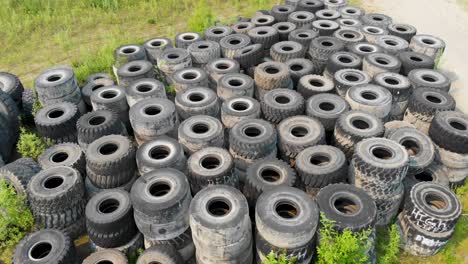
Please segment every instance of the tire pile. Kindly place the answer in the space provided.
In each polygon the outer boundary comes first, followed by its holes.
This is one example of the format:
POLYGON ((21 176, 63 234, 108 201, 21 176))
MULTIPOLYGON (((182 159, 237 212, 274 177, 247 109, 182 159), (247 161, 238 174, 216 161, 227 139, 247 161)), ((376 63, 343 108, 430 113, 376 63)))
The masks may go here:
MULTIPOLYGON (((177 34, 174 45, 168 38, 153 38, 140 45, 124 45, 115 50, 113 67, 118 86, 109 74, 97 73, 88 77, 81 91, 70 67, 54 67, 43 72, 35 81, 35 89, 42 106, 33 119, 39 134, 55 143, 40 156, 38 163, 23 158, 2 167, 0 173, 19 193, 26 193, 34 216, 42 229, 25 237, 16 248, 12 263, 74 263, 78 261, 72 240, 87 233, 94 252, 83 263, 127 263, 127 257, 144 248, 136 263, 261 263, 270 252, 284 252, 301 264, 313 261, 320 236, 319 225, 320 214, 333 221, 335 230, 371 231, 368 253, 371 263, 376 261, 374 250, 375 227, 397 223, 402 237, 402 248, 411 254, 426 256, 435 254, 448 242, 461 212, 461 205, 451 188, 461 187, 468 173, 468 116, 456 110, 456 104, 449 92, 451 79, 433 67, 444 51, 445 43, 437 37, 419 34, 413 26, 394 22, 384 14, 366 14, 363 9, 347 5, 346 0, 286 0, 286 4, 259 11, 251 19, 241 18, 235 25, 210 27, 203 34, 188 32, 177 34), (165 93, 170 84, 176 95, 165 93)), ((17 137, 19 109, 31 117, 31 95, 12 74, 0 73, 1 158, 7 162, 12 160, 12 147, 17 137)))

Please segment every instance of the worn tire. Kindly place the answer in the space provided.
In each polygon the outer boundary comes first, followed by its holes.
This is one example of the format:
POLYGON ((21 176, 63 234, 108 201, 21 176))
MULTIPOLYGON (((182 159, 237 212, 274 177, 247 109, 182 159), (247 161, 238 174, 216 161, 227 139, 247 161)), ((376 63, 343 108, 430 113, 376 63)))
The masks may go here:
POLYGON ((306 114, 311 117, 315 118, 321 122, 326 132, 332 132, 335 128, 335 124, 340 115, 350 110, 349 109, 349 104, 342 98, 336 95, 332 94, 325 93, 321 94, 315 95, 309 98, 306 103, 306 114))
POLYGON ((267 121, 260 119, 244 119, 237 123, 230 131, 229 138, 230 146, 230 150, 235 152, 241 156, 246 158, 255 159, 264 157, 276 150, 277 137, 277 133, 274 127, 267 121))
POLYGON ((335 87, 333 82, 325 77, 320 75, 314 75, 306 75, 300 78, 297 86, 297 90, 307 101, 311 97, 318 94, 325 93, 332 93, 335 87))
POLYGON ((178 131, 179 136, 178 137, 180 143, 184 148, 187 153, 192 154, 197 151, 209 146, 216 147, 224 147, 224 129, 222 124, 219 120, 215 118, 210 116, 198 115, 199 116, 194 116, 187 119, 180 124, 178 131))
POLYGON ((128 258, 122 253, 116 250, 110 249, 106 250, 104 250, 95 252, 90 255, 83 260, 83 264, 96 264, 108 261, 108 262, 115 263, 128 264, 128 258))
POLYGON ((84 151, 90 143, 104 136, 115 134, 116 135, 127 135, 126 129, 123 123, 119 120, 118 115, 114 112, 110 110, 96 110, 98 111, 93 111, 84 115, 78 120, 76 125, 77 129, 78 142, 84 151))
POLYGON ((304 114, 304 99, 301 94, 293 90, 287 89, 275 89, 266 93, 260 102, 264 119, 274 124, 279 124, 283 120, 289 117, 300 115, 304 114))
POLYGON ((392 105, 392 94, 386 89, 380 86, 368 84, 369 85, 363 85, 351 87, 347 92, 346 96, 346 100, 350 106, 351 110, 359 110, 366 111, 373 114, 382 120, 386 120, 391 111, 392 105))
POLYGON ((414 89, 421 88, 425 87, 438 89, 447 92, 449 92, 451 85, 451 81, 446 75, 439 71, 430 69, 416 69, 409 72, 408 77, 412 84, 414 89))
POLYGON ((138 258, 136 264, 150 264, 156 261, 157 262, 167 264, 183 264, 184 261, 179 253, 175 250, 173 246, 169 245, 155 245, 145 250, 138 258))
POLYGON ((238 96, 244 96, 253 97, 255 84, 254 80, 249 76, 244 74, 238 73, 229 73, 221 77, 218 81, 217 89, 217 94, 220 100, 225 101, 233 97, 238 96))
POLYGON ((84 153, 79 145, 72 143, 62 143, 50 147, 43 152, 38 158, 38 162, 43 169, 47 169, 53 167, 61 166, 65 166, 73 168, 79 171, 82 176, 86 175, 86 162, 84 153))
POLYGON ((399 54, 398 53, 398 57, 402 63, 401 71, 400 71, 402 75, 408 76, 411 71, 417 69, 434 69, 435 65, 435 63, 434 59, 424 54, 410 51, 406 51, 408 52, 403 52, 399 54))
POLYGON ((35 117, 35 121, 36 127, 40 135, 51 140, 55 143, 76 142, 77 138, 76 123, 80 114, 76 105, 66 102, 46 106, 38 111, 35 117))
POLYGON ((468 116, 460 112, 452 111, 443 112, 437 113, 432 121, 431 125, 429 129, 429 135, 435 144, 440 147, 446 150, 462 154, 468 154, 468 116))
POLYGON ((347 93, 350 87, 361 85, 365 85, 371 82, 371 78, 366 72, 358 70, 352 69, 343 69, 336 72, 334 76, 333 80, 335 84, 336 92, 344 99, 347 93))
POLYGON ((229 99, 222 103, 221 110, 221 120, 224 126, 228 129, 232 128, 236 124, 240 121, 244 119, 257 119, 261 117, 261 108, 260 104, 256 99, 246 96, 236 96, 229 99))
POLYGON ((143 78, 145 79, 140 79, 133 82, 127 87, 126 92, 126 96, 127 102, 130 107, 142 100, 148 98, 166 98, 166 91, 165 87, 163 83, 155 79, 143 78))

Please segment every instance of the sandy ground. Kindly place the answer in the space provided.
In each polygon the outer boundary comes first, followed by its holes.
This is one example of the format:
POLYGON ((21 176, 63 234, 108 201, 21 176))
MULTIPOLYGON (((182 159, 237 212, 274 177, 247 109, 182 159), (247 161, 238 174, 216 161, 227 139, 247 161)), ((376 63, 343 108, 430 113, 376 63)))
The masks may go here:
POLYGON ((419 33, 429 34, 440 37, 445 40, 447 47, 442 60, 442 70, 446 72, 453 81, 451 92, 456 99, 458 108, 468 114, 468 12, 463 10, 456 0, 369 0, 364 2, 366 10, 387 14, 393 18, 395 22, 411 24, 417 28, 419 33))

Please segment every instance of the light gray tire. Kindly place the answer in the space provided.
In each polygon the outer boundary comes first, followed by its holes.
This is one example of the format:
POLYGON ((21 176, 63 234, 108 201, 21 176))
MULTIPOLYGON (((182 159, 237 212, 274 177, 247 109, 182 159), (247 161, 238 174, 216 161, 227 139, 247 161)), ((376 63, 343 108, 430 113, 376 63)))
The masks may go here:
POLYGON ((420 34, 413 37, 410 42, 410 48, 412 51, 424 54, 434 59, 434 60, 439 61, 443 54, 445 50, 446 45, 444 41, 437 37, 429 35, 424 35, 420 34))
POLYGON ((378 74, 384 72, 390 72, 399 73, 401 68, 401 62, 398 58, 394 56, 389 54, 379 53, 374 53, 366 56, 363 61, 363 71, 365 72, 372 78, 378 74))
POLYGON ((221 57, 221 50, 220 45, 216 42, 208 40, 200 41, 192 43, 187 49, 191 56, 193 65, 201 67, 213 60, 221 57))
POLYGON ((362 42, 365 40, 364 36, 359 30, 351 29, 340 29, 336 31, 335 31, 333 35, 335 38, 339 39, 344 42, 346 46, 347 45, 351 43, 357 43, 362 42))
POLYGON ((252 23, 247 21, 240 21, 242 22, 238 22, 231 26, 231 27, 235 33, 240 34, 245 34, 251 29, 255 27, 256 27, 255 24, 252 23))
POLYGON ((84 154, 80 146, 76 144, 72 143, 65 143, 52 146, 45 150, 38 158, 38 162, 43 169, 47 169, 52 167, 61 166, 66 166, 71 167, 79 171, 83 176, 86 175, 86 163, 84 154))
POLYGON ((314 68, 313 64, 310 60, 303 58, 300 58, 296 59, 292 59, 285 62, 286 65, 288 66, 291 77, 294 83, 294 87, 297 87, 297 85, 301 77, 308 75, 313 74, 314 70, 314 68))
POLYGON ((298 28, 290 33, 288 39, 290 41, 294 41, 300 43, 307 49, 309 48, 311 42, 314 38, 318 37, 318 33, 310 29, 298 28))
POLYGON ((255 84, 254 80, 249 76, 244 74, 238 73, 229 73, 221 77, 218 81, 217 90, 217 94, 219 98, 223 101, 225 101, 233 97, 238 96, 244 96, 253 97, 255 84))
POLYGON ((388 26, 388 30, 390 35, 397 36, 405 40, 409 43, 413 37, 417 34, 417 30, 414 26, 407 24, 395 23, 393 23, 388 26))
POLYGON ((118 68, 117 72, 118 80, 119 85, 125 86, 129 85, 136 80, 144 78, 155 78, 155 73, 153 65, 149 61, 143 60, 135 60, 137 61, 132 61, 125 64, 118 68))
POLYGON ((239 62, 236 61, 236 60, 224 58, 221 58, 213 60, 206 65, 205 69, 209 77, 209 87, 214 90, 216 90, 217 89, 218 81, 220 78, 226 74, 231 73, 239 73, 240 71, 240 67, 239 62))
POLYGON ((343 69, 336 72, 333 79, 336 87, 336 91, 342 98, 346 98, 345 97, 349 88, 360 85, 365 85, 371 82, 371 77, 365 72, 360 70, 352 69, 343 69))
POLYGON ((287 89, 274 89, 266 93, 260 102, 264 119, 274 124, 279 124, 283 120, 289 117, 304 114, 304 99, 301 94, 293 90, 287 89))
POLYGON ((446 92, 449 92, 451 85, 451 81, 448 76, 439 71, 430 69, 416 69, 409 72, 408 77, 412 84, 414 89, 421 88, 427 88, 425 87, 439 89, 446 92))
POLYGON ((346 100, 349 104, 352 110, 359 110, 366 111, 373 114, 382 120, 386 120, 391 110, 392 106, 392 94, 386 89, 380 86, 376 85, 363 85, 351 87, 348 91, 346 95, 346 100))
POLYGON ((212 26, 208 28, 204 31, 204 35, 205 39, 211 41, 218 42, 224 37, 229 35, 233 33, 233 29, 227 26, 219 25, 217 26, 212 26))
POLYGON ((222 123, 217 119, 213 117, 204 115, 197 115, 199 116, 194 116, 187 119, 180 124, 178 131, 178 137, 179 141, 182 145, 187 153, 191 154, 204 148, 208 146, 217 147, 223 148, 224 144, 224 129, 222 123))
POLYGON ((173 45, 171 40, 167 38, 161 38, 157 37, 159 38, 153 38, 146 41, 143 45, 146 51, 149 62, 150 60, 156 66, 157 62, 163 51, 169 48, 172 48, 172 44, 173 45))
POLYGON ((178 70, 184 69, 192 66, 192 61, 190 53, 187 50, 179 48, 168 48, 163 51, 160 56, 157 62, 157 65, 160 71, 162 71, 166 76, 167 80, 171 85, 172 81, 171 76, 178 70))
POLYGON ((206 115, 211 116, 217 118, 220 116, 220 103, 216 93, 212 90, 208 88, 200 87, 196 87, 187 90, 183 92, 177 94, 175 100, 175 105, 178 113, 181 120, 184 120, 196 115, 206 115))
POLYGON ((290 77, 289 71, 287 66, 283 63, 277 62, 264 62, 255 68, 254 76, 255 84, 257 89, 267 90, 271 90, 277 88, 285 88, 289 86, 292 81, 290 77))
POLYGON ((203 40, 203 36, 200 34, 196 32, 182 32, 184 33, 180 33, 175 36, 175 45, 177 48, 186 49, 193 43, 199 41, 203 40))
POLYGON ((316 12, 315 13, 317 20, 335 20, 340 18, 341 16, 340 12, 336 11, 338 10, 325 9, 321 9, 323 10, 319 10, 316 12))
POLYGON ((172 77, 173 81, 172 85, 177 94, 193 87, 208 87, 208 78, 207 74, 204 70, 197 68, 185 68, 175 72, 172 77))
POLYGON ((360 19, 365 13, 365 10, 359 7, 351 6, 343 6, 345 7, 341 7, 337 10, 340 12, 342 18, 360 19))
POLYGON ((355 54, 362 58, 363 58, 370 54, 375 53, 382 53, 383 49, 379 46, 375 44, 367 42, 363 42, 359 43, 351 43, 346 46, 346 50, 355 54))
POLYGON ((154 140, 149 141, 141 145, 138 149, 136 153, 136 161, 139 172, 142 175, 151 171, 160 169, 165 168, 174 168, 186 173, 187 169, 187 160, 184 153, 183 148, 177 140, 167 137, 160 137, 154 140))
POLYGON ((321 20, 316 20, 312 22, 312 30, 316 31, 317 32, 319 36, 332 36, 340 27, 338 23, 334 21, 330 20, 319 19, 321 20))
POLYGON ((175 250, 173 246, 169 245, 155 245, 145 250, 138 258, 136 264, 150 264, 157 261, 157 262, 167 264, 183 264, 184 262, 181 255, 175 250))
POLYGON ((368 13, 370 14, 366 14, 361 17, 362 22, 366 25, 369 25, 383 28, 387 28, 392 22, 393 21, 391 17, 387 16, 387 15, 375 13, 368 13))
POLYGON ((221 120, 225 127, 229 129, 239 122, 244 119, 255 119, 260 118, 261 114, 261 108, 259 102, 253 98, 246 96, 236 96, 229 99, 222 103, 221 110, 221 120))
POLYGON ((273 45, 270 50, 270 55, 271 57, 274 61, 283 62, 283 63, 291 59, 302 58, 305 56, 306 50, 300 43, 289 41, 282 41, 273 45))
POLYGON ((126 96, 127 102, 130 107, 142 100, 148 98, 166 98, 166 90, 165 85, 161 82, 155 79, 144 78, 131 83, 126 90, 126 96))
POLYGON ((342 98, 334 94, 325 93, 316 95, 309 98, 306 103, 306 114, 311 117, 316 118, 323 125, 326 132, 332 132, 335 128, 335 124, 340 115, 350 110, 349 104, 342 98))
POLYGON ((251 41, 250 37, 244 34, 234 34, 223 37, 220 41, 219 44, 221 48, 221 53, 224 58, 226 58, 233 59, 235 54, 237 50, 244 48, 249 45, 250 45, 251 41))
POLYGON ((374 44, 377 44, 377 38, 380 36, 386 35, 388 34, 388 30, 376 26, 366 25, 364 24, 362 28, 360 30, 361 32, 364 36, 367 42, 374 44))
POLYGON ((294 24, 290 22, 279 22, 271 26, 274 28, 278 31, 279 35, 279 40, 282 41, 287 41, 289 37, 290 33, 297 29, 297 26, 294 24))
POLYGON ((409 48, 409 43, 405 40, 397 36, 389 35, 382 35, 384 36, 379 36, 376 40, 376 44, 380 46, 384 49, 386 53, 394 55, 398 55, 400 53, 408 50, 409 48))
POLYGON ((297 90, 306 100, 315 95, 323 93, 332 93, 335 87, 333 81, 330 80, 320 75, 306 75, 301 77, 298 83, 297 90))
POLYGON ((78 84, 75 76, 73 71, 71 67, 65 66, 56 66, 48 69, 44 71, 35 79, 34 84, 35 89, 38 94, 38 96, 42 103, 50 99, 54 99, 61 98, 67 96, 71 94, 78 89, 78 84))

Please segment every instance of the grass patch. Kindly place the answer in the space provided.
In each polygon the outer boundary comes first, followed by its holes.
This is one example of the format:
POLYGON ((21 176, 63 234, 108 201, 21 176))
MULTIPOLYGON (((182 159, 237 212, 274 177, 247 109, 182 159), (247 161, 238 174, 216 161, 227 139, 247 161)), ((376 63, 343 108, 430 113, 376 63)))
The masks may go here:
POLYGON ((4 179, 0 179, 0 199, 1 203, 0 218, 0 263, 11 263, 11 257, 14 252, 15 246, 27 233, 31 231, 34 223, 34 218, 30 210, 26 205, 26 195, 17 195, 13 187, 9 186, 4 179))
POLYGON ((296 262, 296 258, 294 257, 288 257, 285 252, 280 254, 277 252, 272 251, 272 252, 269 253, 267 257, 263 262, 262 260, 262 264, 295 264, 296 262))
POLYGON ((42 154, 47 147, 52 145, 52 143, 45 140, 36 132, 24 127, 21 127, 21 131, 17 145, 17 149, 18 153, 20 153, 22 157, 29 157, 35 160, 42 154))
POLYGON ((400 243, 400 235, 397 228, 396 223, 387 228, 377 228, 377 233, 376 248, 375 248, 377 256, 377 263, 382 264, 391 264, 399 262, 400 248, 399 249, 400 243))

